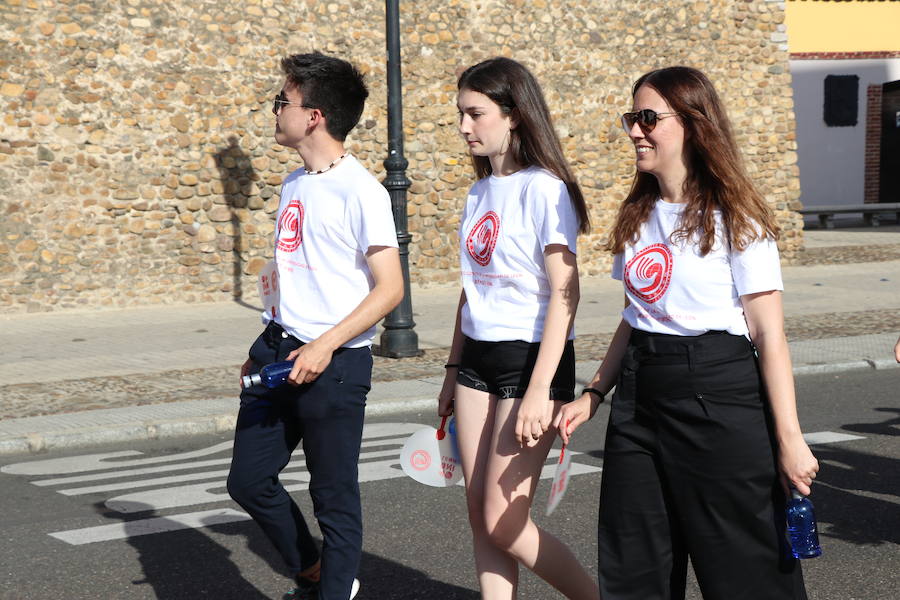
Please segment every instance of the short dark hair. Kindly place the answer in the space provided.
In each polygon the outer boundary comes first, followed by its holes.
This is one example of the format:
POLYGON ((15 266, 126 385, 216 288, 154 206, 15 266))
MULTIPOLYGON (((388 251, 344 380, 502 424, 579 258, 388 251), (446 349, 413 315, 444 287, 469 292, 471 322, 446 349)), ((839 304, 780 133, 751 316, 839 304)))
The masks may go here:
POLYGON ((320 110, 326 118, 327 132, 338 141, 344 141, 348 134, 359 122, 368 93, 362 73, 350 62, 315 51, 311 53, 297 54, 282 58, 281 67, 289 83, 297 87, 302 94, 304 105, 320 110))

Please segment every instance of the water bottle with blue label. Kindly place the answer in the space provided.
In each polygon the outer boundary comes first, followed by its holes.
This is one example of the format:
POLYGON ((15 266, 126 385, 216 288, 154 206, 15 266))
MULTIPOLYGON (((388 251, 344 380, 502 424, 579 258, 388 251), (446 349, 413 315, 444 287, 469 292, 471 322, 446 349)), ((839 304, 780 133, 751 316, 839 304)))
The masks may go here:
POLYGON ((788 501, 786 509, 787 526, 792 554, 796 558, 801 559, 812 558, 822 555, 817 532, 817 525, 812 502, 795 489, 792 489, 791 497, 788 501))
POLYGON ((244 389, 252 386, 261 384, 271 389, 276 388, 285 383, 294 365, 294 361, 283 361, 269 364, 265 366, 256 374, 246 375, 241 378, 241 384, 244 389))

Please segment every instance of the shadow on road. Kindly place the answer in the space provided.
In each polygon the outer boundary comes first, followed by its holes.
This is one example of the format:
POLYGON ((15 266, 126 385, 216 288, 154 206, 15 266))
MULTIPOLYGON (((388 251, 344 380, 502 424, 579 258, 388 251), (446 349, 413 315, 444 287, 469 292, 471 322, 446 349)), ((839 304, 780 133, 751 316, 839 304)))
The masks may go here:
MULTIPOLYGON (((896 509, 900 500, 900 471, 897 467, 897 460, 889 456, 880 456, 853 450, 847 444, 818 446, 813 450, 821 465, 812 496, 815 503, 817 519, 822 526, 821 530, 825 535, 856 544, 900 544, 900 512, 896 509)), ((873 435, 896 436, 898 419, 891 418, 881 423, 844 425, 841 429, 873 435)), ((893 408, 877 408, 879 412, 896 413, 900 411, 893 408)))
POLYGON ((880 423, 865 423, 849 424, 842 426, 844 430, 872 435, 877 435, 896 436, 900 435, 900 408, 887 407, 873 409, 877 412, 897 415, 880 423))
MULTIPOLYGON (((274 548, 256 524, 251 521, 213 524, 201 529, 178 529, 182 526, 173 520, 168 523, 176 530, 158 534, 141 535, 141 529, 148 519, 157 519, 156 524, 166 528, 165 517, 158 517, 150 505, 145 512, 136 507, 126 515, 112 510, 98 502, 94 509, 104 517, 123 521, 127 532, 131 521, 135 525, 126 542, 136 550, 143 577, 132 579, 133 592, 137 598, 151 596, 142 586, 149 586, 152 590, 152 597, 170 600, 181 600, 206 597, 228 600, 264 600, 270 598, 243 575, 239 557, 215 540, 207 531, 217 536, 244 537, 243 547, 263 560, 272 571, 285 577, 285 594, 290 589, 289 575, 274 548)), ((432 579, 425 573, 370 553, 364 553, 358 577, 363 584, 357 600, 416 600, 436 598, 443 600, 477 600, 479 594, 475 591, 432 579)))
POLYGON ((111 510, 102 503, 97 503, 94 508, 105 518, 122 520, 128 533, 127 543, 136 550, 143 577, 130 581, 134 587, 130 592, 137 597, 152 597, 171 600, 211 597, 226 599, 267 600, 269 597, 244 578, 239 568, 231 558, 232 552, 215 541, 201 529, 179 529, 182 525, 170 520, 171 528, 180 530, 156 534, 142 535, 140 529, 148 519, 157 519, 163 526, 167 525, 165 517, 158 517, 150 505, 145 512, 135 507, 133 512, 126 514, 111 510), (152 589, 152 596, 145 591, 144 585, 152 589), (128 532, 133 521, 134 531, 128 532))

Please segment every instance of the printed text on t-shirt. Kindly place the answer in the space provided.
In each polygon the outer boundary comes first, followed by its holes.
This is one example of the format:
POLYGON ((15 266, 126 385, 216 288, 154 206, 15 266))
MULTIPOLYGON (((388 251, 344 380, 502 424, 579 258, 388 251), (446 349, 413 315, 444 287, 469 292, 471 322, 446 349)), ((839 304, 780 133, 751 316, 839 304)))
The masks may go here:
POLYGON ((493 286, 494 282, 490 279, 499 280, 504 280, 519 279, 523 277, 523 274, 519 273, 502 274, 492 273, 481 273, 467 270, 463 270, 460 274, 464 277, 471 277, 474 284, 484 286, 493 286))
POLYGON ((300 262, 286 258, 280 257, 277 262, 280 269, 289 272, 293 272, 294 268, 301 269, 309 271, 316 271, 316 268, 305 263, 300 262))
POLYGON ((651 306, 646 309, 636 304, 633 307, 638 316, 644 319, 655 321, 660 323, 675 322, 684 323, 697 321, 697 316, 685 313, 667 313, 651 306))

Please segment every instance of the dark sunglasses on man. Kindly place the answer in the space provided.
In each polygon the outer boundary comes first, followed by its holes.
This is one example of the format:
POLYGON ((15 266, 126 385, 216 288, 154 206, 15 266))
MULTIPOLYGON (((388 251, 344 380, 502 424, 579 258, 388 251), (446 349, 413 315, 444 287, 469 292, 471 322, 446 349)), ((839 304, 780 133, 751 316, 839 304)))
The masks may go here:
POLYGON ((281 109, 285 106, 297 106, 305 108, 315 108, 305 104, 288 101, 286 96, 283 91, 278 93, 273 100, 272 110, 273 114, 278 114, 281 109))
POLYGON ((621 122, 622 126, 626 132, 630 132, 636 122, 644 133, 649 133, 656 127, 658 120, 670 116, 679 115, 675 112, 657 112, 651 109, 644 109, 637 111, 624 113, 621 117, 621 122))

